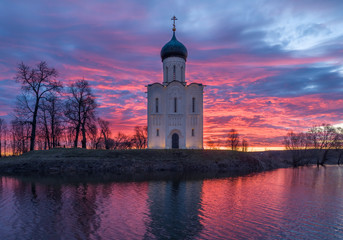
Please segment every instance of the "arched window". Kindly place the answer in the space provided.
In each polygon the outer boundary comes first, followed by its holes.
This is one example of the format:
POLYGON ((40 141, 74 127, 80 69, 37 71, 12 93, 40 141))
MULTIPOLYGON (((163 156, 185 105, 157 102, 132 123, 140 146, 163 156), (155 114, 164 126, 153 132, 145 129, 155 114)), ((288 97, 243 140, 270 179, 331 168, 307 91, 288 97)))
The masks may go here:
POLYGON ((193 96, 192 101, 192 112, 195 113, 195 99, 193 96))
POLYGON ((176 80, 176 67, 174 64, 173 69, 173 80, 176 80))
POLYGON ((159 100, 157 97, 155 100, 155 110, 157 114, 159 111, 159 100))
POLYGON ((159 129, 156 129, 156 136, 159 136, 159 129))
POLYGON ((193 128, 191 134, 193 136, 195 135, 194 131, 195 132, 193 128))
POLYGON ((184 79, 183 77, 184 75, 183 76, 184 69, 183 65, 181 68, 181 77, 180 78, 183 83, 184 79))
POLYGON ((168 82, 168 67, 166 67, 166 72, 165 79, 166 77, 166 82, 168 82))
POLYGON ((177 99, 175 96, 174 101, 174 111, 176 114, 177 110, 177 99))

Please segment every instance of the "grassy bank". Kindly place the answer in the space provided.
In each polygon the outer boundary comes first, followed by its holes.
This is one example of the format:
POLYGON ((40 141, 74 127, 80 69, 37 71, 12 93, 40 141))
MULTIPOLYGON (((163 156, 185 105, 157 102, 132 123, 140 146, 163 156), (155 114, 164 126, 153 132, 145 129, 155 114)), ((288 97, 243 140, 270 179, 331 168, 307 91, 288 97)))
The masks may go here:
POLYGON ((149 179, 154 177, 161 178, 184 175, 201 175, 211 177, 231 175, 233 174, 237 175, 274 169, 292 166, 289 154, 283 151, 259 152, 251 152, 247 153, 219 150, 126 150, 119 151, 113 150, 59 149, 54 149, 46 151, 37 151, 29 152, 20 156, 4 158, 0 160, 0 174, 4 175, 49 176, 71 177, 76 176, 115 176, 119 179, 123 178, 132 179, 149 179))

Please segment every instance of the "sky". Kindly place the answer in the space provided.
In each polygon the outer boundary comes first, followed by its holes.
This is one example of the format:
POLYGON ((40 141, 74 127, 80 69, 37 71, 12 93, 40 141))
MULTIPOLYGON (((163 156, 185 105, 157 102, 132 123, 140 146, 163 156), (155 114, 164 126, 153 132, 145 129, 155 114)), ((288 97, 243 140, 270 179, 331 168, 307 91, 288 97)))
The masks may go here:
POLYGON ((11 121, 16 98, 20 93, 20 84, 14 81, 17 66, 21 61, 32 66, 43 60, 60 72, 58 78, 66 85, 83 78, 89 81, 99 105, 98 115, 111 122, 113 135, 120 131, 131 134, 135 125, 147 125, 147 114, 146 85, 156 82, 162 82, 162 64, 159 50, 172 38, 172 16, 176 15, 176 36, 188 49, 186 72, 186 83, 196 82, 206 85, 204 92, 204 141, 223 142, 230 128, 237 129, 241 137, 246 138, 252 147, 269 149, 282 146, 282 140, 288 131, 305 131, 312 126, 324 123, 343 125, 343 0, 242 0, 238 1, 222 0, 205 1, 201 0, 176 1, 138 0, 67 0, 52 1, 34 0, 29 1, 11 0, 1 0, 0 5, 0 117, 11 121))

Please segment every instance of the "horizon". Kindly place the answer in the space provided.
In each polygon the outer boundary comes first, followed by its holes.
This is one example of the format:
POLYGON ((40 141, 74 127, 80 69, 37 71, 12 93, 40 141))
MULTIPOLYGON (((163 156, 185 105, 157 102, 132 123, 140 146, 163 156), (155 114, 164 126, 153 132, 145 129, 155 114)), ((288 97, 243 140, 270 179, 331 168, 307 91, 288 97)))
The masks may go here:
POLYGON ((135 125, 146 126, 146 85, 156 82, 162 82, 162 64, 159 50, 172 38, 172 15, 177 16, 176 29, 177 39, 185 45, 189 54, 186 66, 186 83, 198 82, 206 85, 204 92, 204 143, 224 139, 230 129, 235 128, 240 135, 248 140, 251 149, 283 149, 282 140, 289 130, 298 132, 307 130, 313 126, 325 123, 343 127, 343 64, 343 43, 342 15, 343 1, 263 1, 243 1, 239 3, 192 1, 185 3, 142 1, 86 1, 79 3, 63 1, 55 2, 33 1, 29 3, 14 3, 6 0, 0 4, 0 20, 5 23, 0 28, 0 92, 0 117, 9 121, 14 108, 16 96, 20 94, 20 84, 15 82, 14 77, 20 61, 32 66, 43 60, 59 72, 58 79, 66 85, 83 78, 89 82, 97 99, 99 116, 110 122, 113 136, 120 131, 131 134, 135 125))

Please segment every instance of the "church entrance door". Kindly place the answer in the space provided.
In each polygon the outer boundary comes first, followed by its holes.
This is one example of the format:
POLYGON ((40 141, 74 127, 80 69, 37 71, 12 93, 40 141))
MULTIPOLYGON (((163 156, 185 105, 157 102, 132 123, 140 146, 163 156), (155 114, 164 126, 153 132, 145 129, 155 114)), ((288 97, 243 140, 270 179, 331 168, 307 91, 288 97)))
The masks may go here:
POLYGON ((175 132, 172 136, 172 148, 174 149, 178 149, 179 147, 179 135, 176 133, 175 132))

